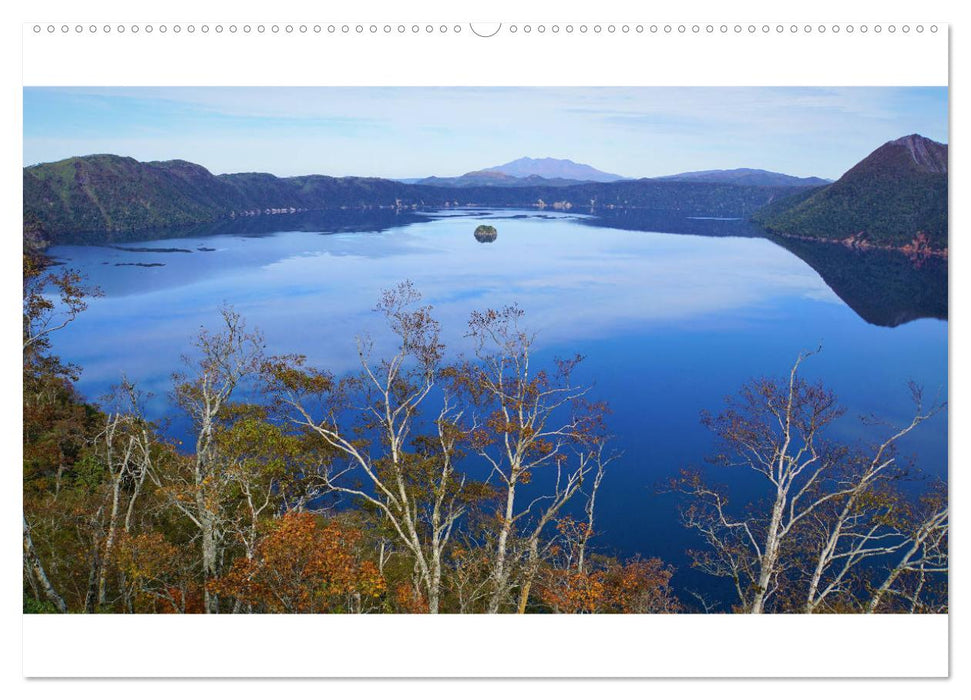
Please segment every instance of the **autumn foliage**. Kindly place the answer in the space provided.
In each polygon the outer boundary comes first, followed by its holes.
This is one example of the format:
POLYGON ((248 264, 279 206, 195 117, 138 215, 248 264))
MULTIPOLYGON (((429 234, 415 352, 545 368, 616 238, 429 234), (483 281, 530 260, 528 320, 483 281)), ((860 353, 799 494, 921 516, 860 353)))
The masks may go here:
POLYGON ((545 573, 538 593, 542 602, 555 612, 568 614, 587 613, 670 613, 679 612, 681 607, 669 585, 674 571, 656 558, 645 560, 635 559, 625 564, 613 563, 602 569, 587 571, 552 569, 545 573))
POLYGON ((670 582, 675 570, 656 558, 646 559, 635 558, 623 563, 601 556, 589 560, 584 556, 588 541, 594 534, 590 525, 565 516, 556 523, 559 541, 550 548, 555 561, 543 570, 540 577, 538 593, 540 601, 553 612, 568 614, 591 613, 672 613, 681 611, 681 606, 671 588, 670 582))
POLYGON ((258 611, 273 613, 361 612, 373 606, 386 590, 386 583, 374 563, 363 560, 356 548, 362 537, 360 530, 343 526, 334 520, 322 521, 318 516, 304 512, 291 512, 272 522, 256 548, 254 558, 238 558, 227 575, 211 584, 220 595, 231 596, 258 611))
MULTIPOLYGON (((127 379, 101 406, 85 402, 74 389, 76 370, 51 355, 50 336, 83 312, 87 293, 75 272, 51 272, 42 262, 24 259, 23 519, 25 612, 206 613, 485 613, 650 614, 683 612, 672 586, 673 568, 656 558, 614 559, 597 550, 597 494, 602 479, 628 458, 611 449, 608 406, 592 398, 592 386, 576 382, 581 356, 540 363, 518 306, 472 313, 467 333, 476 351, 450 364, 432 310, 408 281, 384 293, 378 306, 399 348, 391 358, 379 357, 370 339, 359 339, 360 371, 340 378, 298 356, 267 357, 262 336, 229 307, 221 309, 221 326, 198 335, 184 373, 174 377, 173 398, 191 425, 191 439, 176 444, 144 415, 142 395, 127 379)), ((748 467, 772 485, 777 507, 765 513, 731 504, 722 489, 688 474, 673 487, 686 501, 682 515, 706 548, 690 554, 697 569, 735 583, 739 612, 946 612, 949 509, 945 487, 908 500, 896 486, 906 473, 896 466, 894 443, 943 406, 921 407, 919 391, 914 421, 867 452, 829 442, 822 430, 843 414, 832 392, 799 379, 794 368, 789 381, 759 380, 746 385, 721 413, 703 419, 719 439, 718 468, 748 467)))
POLYGON ((112 555, 112 563, 119 574, 120 584, 130 589, 128 598, 131 602, 132 609, 142 612, 192 614, 204 612, 202 586, 194 582, 190 572, 191 564, 184 551, 170 542, 158 531, 133 535, 122 532, 112 555))

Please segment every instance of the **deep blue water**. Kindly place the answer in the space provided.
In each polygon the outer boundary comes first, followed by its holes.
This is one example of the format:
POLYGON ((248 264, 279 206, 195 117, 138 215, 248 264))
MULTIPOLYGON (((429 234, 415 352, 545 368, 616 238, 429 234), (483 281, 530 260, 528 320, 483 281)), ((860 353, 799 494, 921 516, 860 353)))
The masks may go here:
MULTIPOLYGON (((613 554, 659 556, 678 566, 678 588, 704 589, 708 583, 688 568, 684 552, 693 542, 678 522, 674 497, 658 494, 656 486, 687 466, 703 466, 714 445, 698 417, 703 408, 716 412, 724 398, 752 376, 785 374, 799 352, 823 345, 823 352, 807 361, 803 373, 835 390, 848 411, 835 436, 852 441, 870 435, 858 419, 866 413, 901 423, 910 419, 909 379, 947 397, 947 321, 919 315, 946 316, 946 297, 911 305, 912 289, 927 287, 928 270, 888 282, 845 285, 848 262, 832 262, 834 245, 812 260, 820 272, 781 246, 725 221, 684 220, 684 234, 631 230, 646 224, 607 222, 575 215, 477 211, 449 212, 382 225, 327 228, 326 219, 314 229, 257 233, 225 223, 217 236, 200 228, 188 236, 122 244, 118 247, 60 246, 49 251, 104 290, 83 315, 55 338, 55 352, 84 368, 78 389, 95 400, 124 374, 154 395, 152 418, 172 415, 166 394, 191 337, 217 319, 218 307, 226 302, 264 332, 270 353, 304 353, 312 363, 340 373, 356 369, 355 333, 372 333, 378 351, 390 348, 372 309, 381 289, 410 278, 435 309, 451 352, 466 352, 465 324, 470 311, 515 302, 526 310, 527 325, 536 330, 540 359, 579 352, 587 356, 580 374, 611 407, 610 426, 622 458, 613 464, 598 496, 600 545, 613 554), (499 228, 498 241, 480 245, 471 234, 485 220, 499 228), (829 278, 846 302, 822 279, 829 278)), ((942 414, 920 428, 902 447, 927 474, 947 476, 947 420, 942 414)), ((715 475, 745 495, 758 495, 736 472, 715 475)))

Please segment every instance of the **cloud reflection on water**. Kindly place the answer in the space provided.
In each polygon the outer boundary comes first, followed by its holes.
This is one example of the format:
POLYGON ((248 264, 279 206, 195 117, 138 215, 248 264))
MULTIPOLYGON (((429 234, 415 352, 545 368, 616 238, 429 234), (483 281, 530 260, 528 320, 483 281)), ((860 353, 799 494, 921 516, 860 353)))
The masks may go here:
POLYGON ((176 366, 189 338, 215 319, 217 306, 227 302, 264 331, 271 352, 299 352, 338 373, 356 367, 355 333, 375 334, 378 351, 386 349, 372 309, 380 290, 408 278, 415 282, 443 324, 448 346, 462 350, 466 318, 471 310, 519 302, 543 344, 602 337, 659 324, 740 323, 773 316, 783 299, 798 297, 841 303, 814 271, 796 257, 765 240, 749 238, 709 238, 597 228, 579 224, 570 216, 511 218, 508 214, 490 218, 500 231, 496 243, 480 244, 471 236, 478 218, 452 216, 379 233, 284 233, 255 237, 224 236, 127 244, 129 248, 189 248, 192 254, 136 252, 96 247, 59 247, 52 252, 88 276, 106 292, 58 341, 58 350, 85 368, 81 388, 116 382, 121 370, 160 389, 176 366), (165 262, 164 267, 115 266, 116 262, 165 262))

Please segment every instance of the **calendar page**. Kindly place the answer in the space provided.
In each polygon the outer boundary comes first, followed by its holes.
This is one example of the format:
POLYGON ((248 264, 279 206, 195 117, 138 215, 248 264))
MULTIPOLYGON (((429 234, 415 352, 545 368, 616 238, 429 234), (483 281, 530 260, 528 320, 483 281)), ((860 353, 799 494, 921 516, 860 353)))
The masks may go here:
POLYGON ((456 7, 438 17, 400 7, 391 15, 350 19, 313 7, 300 17, 212 15, 197 21, 120 21, 77 8, 71 17, 37 17, 22 26, 23 438, 22 505, 23 675, 30 677, 376 677, 380 678, 941 677, 949 670, 949 25, 942 21, 797 21, 747 15, 735 21, 652 21, 643 7, 605 18, 510 13, 480 21, 456 7))

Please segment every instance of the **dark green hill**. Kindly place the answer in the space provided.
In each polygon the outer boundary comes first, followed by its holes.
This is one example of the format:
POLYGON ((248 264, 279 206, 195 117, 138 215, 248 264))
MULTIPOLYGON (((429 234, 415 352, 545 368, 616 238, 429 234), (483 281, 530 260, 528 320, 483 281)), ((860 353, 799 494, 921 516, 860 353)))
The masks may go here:
POLYGON ((71 230, 94 230, 113 231, 210 221, 229 214, 233 207, 233 191, 201 167, 182 161, 159 163, 142 163, 131 158, 108 155, 94 155, 24 168, 24 217, 49 234, 71 230))
POLYGON ((89 233, 84 238, 90 242, 113 240, 120 234, 212 222, 226 219, 309 210, 370 209, 384 208, 395 210, 465 206, 545 208, 583 212, 631 209, 666 211, 688 216, 747 217, 767 203, 798 190, 791 187, 766 187, 713 183, 642 180, 585 183, 569 186, 536 185, 512 188, 483 186, 443 187, 404 183, 385 179, 313 175, 283 178, 264 173, 244 173, 215 176, 203 167, 185 161, 143 162, 114 155, 93 155, 24 168, 24 220, 34 241, 59 242, 68 234, 89 233))
POLYGON ((919 233, 924 233, 931 248, 938 250, 947 249, 947 176, 948 146, 915 134, 884 144, 830 185, 799 193, 786 199, 774 202, 758 211, 752 218, 768 230, 782 235, 834 240, 850 239, 883 247, 902 247, 911 243, 919 233))

